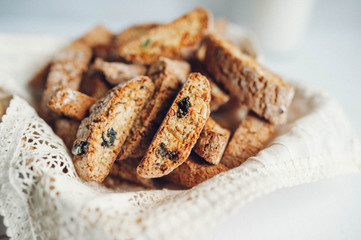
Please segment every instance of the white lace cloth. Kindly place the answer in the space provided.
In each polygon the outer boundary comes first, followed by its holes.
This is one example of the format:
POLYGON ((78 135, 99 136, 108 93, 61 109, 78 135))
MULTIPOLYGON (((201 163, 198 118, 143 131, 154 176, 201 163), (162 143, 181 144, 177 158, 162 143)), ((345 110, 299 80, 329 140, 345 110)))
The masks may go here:
POLYGON ((46 37, 32 37, 0 35, 0 85, 17 93, 24 98, 15 95, 0 124, 0 214, 4 216, 7 234, 13 239, 187 239, 215 224, 231 212, 260 196, 283 187, 289 187, 337 175, 361 170, 361 151, 360 144, 355 135, 339 104, 328 94, 298 82, 291 82, 296 88, 296 93, 287 124, 277 129, 275 135, 266 148, 237 168, 220 174, 209 180, 189 190, 152 190, 142 191, 126 190, 115 192, 104 188, 97 184, 84 183, 77 177, 71 160, 63 143, 37 114, 28 103, 32 101, 25 87, 25 81, 37 70, 39 62, 44 62, 67 41, 46 37))

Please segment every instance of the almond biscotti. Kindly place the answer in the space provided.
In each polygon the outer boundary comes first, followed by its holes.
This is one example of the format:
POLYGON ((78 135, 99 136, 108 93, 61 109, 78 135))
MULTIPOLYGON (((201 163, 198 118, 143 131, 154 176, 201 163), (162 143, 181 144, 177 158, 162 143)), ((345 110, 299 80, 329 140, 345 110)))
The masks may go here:
POLYGON ((248 159, 249 157, 254 156, 263 148, 265 144, 274 132, 274 125, 255 116, 248 115, 244 121, 240 124, 229 143, 223 156, 221 163, 229 168, 233 168, 238 166, 248 159))
POLYGON ((81 92, 85 94, 94 98, 99 99, 105 96, 110 89, 110 85, 104 80, 104 77, 102 73, 94 70, 91 67, 83 76, 79 90, 81 92))
POLYGON ((210 113, 210 85, 208 79, 199 73, 191 73, 186 82, 174 101, 156 134, 153 139, 152 142, 137 169, 138 174, 145 178, 151 178, 164 176, 183 163, 187 159, 201 132, 210 113))
POLYGON ((83 44, 79 43, 74 43, 69 46, 65 48, 57 54, 53 60, 47 79, 46 86, 42 96, 40 114, 45 120, 50 121, 54 118, 55 114, 51 112, 47 105, 49 102, 51 97, 59 89, 64 87, 76 90, 78 89, 80 84, 83 72, 85 72, 89 63, 91 59, 92 53, 91 48, 83 44))
POLYGON ((78 91, 67 88, 62 88, 56 92, 51 98, 47 106, 53 111, 61 115, 62 115, 79 120, 81 120, 85 117, 87 113, 89 108, 96 102, 96 99, 88 96, 78 91))
POLYGON ((127 64, 119 62, 106 62, 99 58, 97 58, 93 64, 93 68, 97 70, 102 71, 105 76, 106 80, 112 85, 117 85, 121 83, 123 83, 133 78, 141 75, 145 75, 147 69, 145 66, 141 65, 131 64, 127 64))
POLYGON ((246 105, 258 115, 266 119, 275 124, 281 124, 286 122, 288 109, 291 103, 294 94, 294 90, 292 86, 286 83, 278 76, 262 66, 252 58, 242 53, 239 48, 234 45, 230 42, 219 35, 215 34, 209 34, 204 41, 206 48, 206 55, 204 59, 204 64, 207 70, 214 78, 217 82, 221 85, 242 103, 246 105))
POLYGON ((145 64, 147 65, 155 62, 162 56, 174 59, 178 59, 187 58, 194 53, 205 33, 208 29, 211 21, 209 12, 202 8, 197 8, 192 11, 168 24, 159 26, 151 29, 146 33, 135 39, 119 47, 119 54, 127 60, 136 63, 145 64))
POLYGON ((181 165, 163 178, 166 180, 173 183, 183 186, 189 187, 193 187, 205 181, 222 172, 229 170, 227 167, 221 164, 213 165, 206 162, 198 156, 191 154, 187 160, 181 165))
POLYGON ((75 155, 73 159, 75 168, 79 176, 84 180, 102 182, 109 172, 130 130, 135 119, 141 110, 152 95, 154 90, 154 85, 152 81, 149 77, 141 76, 127 82, 125 85, 120 85, 111 90, 105 97, 92 106, 89 117, 84 119, 79 127, 77 134, 77 138, 73 145, 72 152, 75 155))
POLYGON ((114 177, 119 177, 123 179, 143 186, 147 188, 152 188, 154 187, 154 183, 153 179, 145 178, 143 178, 137 174, 136 170, 137 166, 141 160, 141 158, 129 158, 119 162, 114 162, 113 166, 112 166, 110 171, 110 175, 114 177))
POLYGON ((165 58, 161 58, 160 61, 151 66, 148 74, 155 84, 155 93, 153 97, 144 108, 141 113, 135 121, 129 135, 120 152, 117 158, 118 161, 131 157, 138 157, 143 156, 151 143, 152 139, 168 110, 178 92, 181 87, 182 79, 189 75, 190 67, 188 63, 182 61, 172 60, 165 58))
POLYGON ((215 122, 212 118, 208 118, 208 119, 200 135, 198 140, 193 149, 194 152, 208 162, 212 164, 218 164, 220 161, 226 148, 230 135, 230 131, 222 127, 215 122))
POLYGON ((212 112, 215 111, 216 111, 223 105, 227 103, 230 99, 229 95, 227 94, 218 87, 214 82, 210 80, 211 90, 211 100, 210 107, 212 112))
POLYGON ((98 25, 93 28, 82 36, 74 41, 75 42, 83 44, 89 47, 94 47, 98 45, 102 45, 107 44, 111 42, 114 36, 113 35, 108 29, 101 25, 98 25))
POLYGON ((115 45, 119 47, 120 46, 125 44, 149 32, 149 30, 150 30, 156 27, 160 26, 160 24, 154 23, 147 23, 145 24, 135 25, 128 28, 123 31, 115 37, 115 45))

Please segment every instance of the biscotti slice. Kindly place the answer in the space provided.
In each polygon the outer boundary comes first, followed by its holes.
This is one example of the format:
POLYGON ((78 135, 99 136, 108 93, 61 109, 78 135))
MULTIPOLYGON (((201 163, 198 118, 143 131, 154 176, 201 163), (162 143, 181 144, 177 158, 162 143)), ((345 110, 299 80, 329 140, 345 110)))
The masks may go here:
POLYGON ((84 44, 90 47, 94 47, 98 45, 100 45, 107 44, 111 42, 114 36, 108 29, 101 25, 97 25, 99 26, 96 26, 79 38, 74 41, 79 43, 84 44))
POLYGON ((88 96, 78 91, 67 88, 62 88, 56 92, 51 98, 47 106, 53 111, 57 113, 74 119, 81 120, 85 117, 87 113, 89 108, 96 102, 96 99, 88 96))
POLYGON ((153 139, 152 142, 137 169, 138 174, 145 178, 151 178, 164 176, 183 163, 187 159, 201 132, 210 113, 210 85, 208 79, 199 73, 193 73, 189 75, 188 79, 174 101, 156 134, 153 139))
POLYGON ((153 137, 177 94, 182 85, 182 79, 189 75, 190 67, 188 63, 182 61, 172 60, 165 58, 161 58, 161 60, 151 66, 148 74, 155 84, 155 93, 153 97, 144 108, 136 120, 125 143, 124 144, 117 158, 118 161, 131 157, 139 157, 144 155, 148 148, 151 142, 153 137))
POLYGON ((168 24, 159 26, 150 30, 145 34, 123 45, 119 49, 119 54, 128 61, 144 64, 151 64, 157 61, 162 56, 174 59, 188 58, 194 53, 205 33, 208 29, 211 21, 208 11, 202 8, 197 8, 183 16, 168 24))
POLYGON ((281 124, 286 122, 288 109, 291 103, 294 93, 294 88, 285 82, 278 76, 262 66, 252 58, 242 53, 239 48, 234 45, 230 42, 219 35, 215 34, 210 34, 205 38, 206 54, 204 60, 204 64, 208 72, 213 76, 215 80, 241 102, 246 105, 258 115, 266 119, 275 124, 281 124))
POLYGON ((156 27, 160 26, 160 24, 154 23, 145 23, 147 24, 134 25, 126 29, 120 33, 115 37, 115 45, 119 46, 118 47, 127 43, 145 34, 150 30, 156 27))
POLYGON ((78 89, 80 84, 83 72, 85 72, 91 59, 92 55, 91 48, 83 44, 78 43, 74 43, 69 46, 65 48, 58 53, 53 60, 47 79, 45 90, 44 90, 41 102, 40 116, 48 121, 52 121, 57 115, 50 110, 47 105, 49 103, 50 99, 56 91, 62 88, 69 88, 74 90, 78 89))
POLYGON ((141 65, 131 64, 127 64, 119 62, 106 62, 99 58, 97 58, 94 63, 93 65, 94 69, 98 70, 103 72, 107 81, 112 85, 117 85, 121 83, 123 83, 133 78, 138 76, 143 75, 146 73, 147 69, 145 66, 141 65))
POLYGON ((115 177, 119 177, 123 179, 143 186, 147 188, 152 188, 154 187, 154 183, 152 179, 147 178, 143 178, 137 174, 136 169, 138 165, 141 160, 141 158, 129 158, 119 162, 114 162, 113 166, 112 166, 109 174, 115 177))
POLYGON ((55 121, 54 128, 55 133, 62 139, 68 149, 71 150, 73 144, 76 139, 76 134, 78 130, 79 124, 80 126, 80 121, 64 118, 60 118, 55 121))
POLYGON ((229 170, 227 167, 221 164, 214 165, 206 162, 198 156, 192 153, 187 160, 181 165, 178 168, 174 169, 171 173, 163 178, 168 181, 182 186, 191 187, 195 186, 205 181, 222 172, 229 170))
POLYGON ((230 135, 230 131, 222 127, 215 122, 212 118, 208 118, 208 119, 200 135, 198 140, 193 149, 194 152, 208 162, 212 164, 218 164, 220 161, 226 148, 230 135))
POLYGON ((127 82, 125 85, 120 85, 111 90, 105 97, 92 106, 90 112, 90 116, 82 121, 77 134, 77 139, 73 145, 72 152, 75 155, 73 159, 74 165, 77 172, 82 179, 91 181, 102 182, 109 172, 130 130, 135 119, 141 110, 152 95, 154 90, 154 85, 152 81, 149 77, 141 76, 127 82))
POLYGON ((263 148, 265 144, 274 132, 274 125, 255 116, 248 115, 244 121, 240 124, 235 133, 231 139, 221 160, 221 163, 229 168, 233 168, 240 165, 250 157, 255 155, 263 148))

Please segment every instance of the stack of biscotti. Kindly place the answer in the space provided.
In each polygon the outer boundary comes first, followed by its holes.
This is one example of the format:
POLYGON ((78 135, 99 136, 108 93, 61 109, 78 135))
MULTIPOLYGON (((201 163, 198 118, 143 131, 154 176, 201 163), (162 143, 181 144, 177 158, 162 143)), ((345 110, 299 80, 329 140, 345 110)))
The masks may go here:
POLYGON ((266 145, 273 133, 275 125, 285 123, 294 92, 292 87, 286 83, 278 76, 262 66, 238 46, 233 44, 220 34, 220 25, 215 27, 210 13, 203 8, 197 8, 167 24, 149 23, 132 26, 115 35, 103 27, 99 26, 72 42, 55 55, 54 59, 40 70, 30 81, 30 85, 44 90, 38 112, 54 129, 63 140, 73 157, 74 166, 80 178, 86 181, 102 182, 106 179, 120 179, 151 188, 167 182, 186 187, 193 187, 220 173, 239 166, 250 157, 256 155, 266 145))

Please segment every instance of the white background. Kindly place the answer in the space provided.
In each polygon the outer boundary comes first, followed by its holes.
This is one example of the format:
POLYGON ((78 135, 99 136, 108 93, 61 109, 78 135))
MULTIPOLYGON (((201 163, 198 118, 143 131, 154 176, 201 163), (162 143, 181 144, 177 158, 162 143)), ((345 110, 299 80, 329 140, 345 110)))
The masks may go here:
MULTIPOLYGON (((296 187, 279 190, 255 201, 235 211, 233 215, 213 228, 199 235, 199 239, 361 239, 361 173, 356 175, 342 176, 296 187)), ((315 4, 305 38, 301 45, 290 54, 280 56, 264 53, 264 65, 281 74, 311 83, 327 91, 337 98, 353 126, 357 135, 361 139, 361 0, 336 1, 318 0, 315 4)), ((161 1, 157 0, 147 1, 142 0, 132 1, 67 1, 0 1, 0 33, 55 35, 72 38, 80 34, 98 23, 103 23, 116 32, 129 24, 150 21, 168 21, 196 6, 203 5, 209 7, 216 16, 224 16, 242 25, 252 29, 252 1, 237 1, 161 1)), ((5 232, 4 227, 0 224, 0 236, 5 232)))

